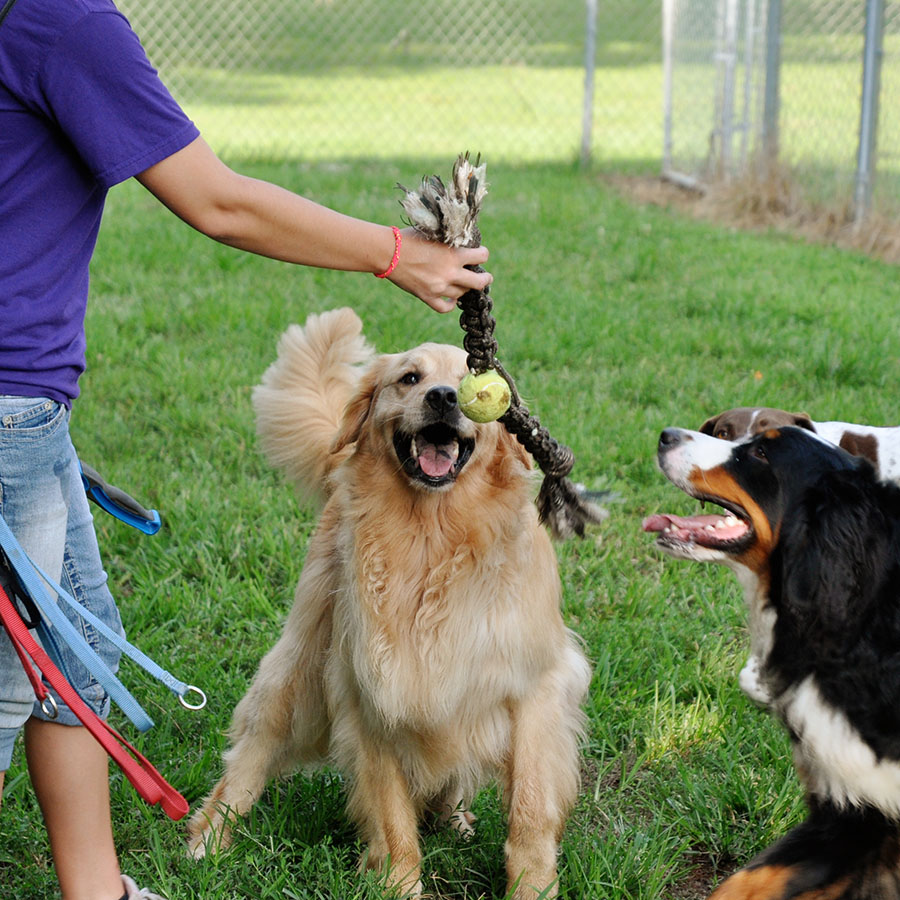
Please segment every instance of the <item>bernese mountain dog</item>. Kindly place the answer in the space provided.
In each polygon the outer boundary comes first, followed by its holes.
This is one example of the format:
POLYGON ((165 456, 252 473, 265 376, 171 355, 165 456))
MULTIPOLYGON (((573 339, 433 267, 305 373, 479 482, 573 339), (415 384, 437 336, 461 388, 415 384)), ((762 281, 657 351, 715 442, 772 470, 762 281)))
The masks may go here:
POLYGON ((771 710, 783 721, 791 737, 796 770, 807 792, 808 818, 726 881, 711 895, 714 900, 891 900, 900 899, 900 487, 879 481, 873 466, 799 427, 772 428, 746 442, 730 442, 697 432, 668 427, 659 438, 658 462, 667 478, 692 497, 724 507, 724 514, 695 516, 653 515, 644 520, 643 530, 658 534, 658 547, 675 558, 724 563, 733 569, 742 585, 749 610, 751 641, 760 687, 771 710))

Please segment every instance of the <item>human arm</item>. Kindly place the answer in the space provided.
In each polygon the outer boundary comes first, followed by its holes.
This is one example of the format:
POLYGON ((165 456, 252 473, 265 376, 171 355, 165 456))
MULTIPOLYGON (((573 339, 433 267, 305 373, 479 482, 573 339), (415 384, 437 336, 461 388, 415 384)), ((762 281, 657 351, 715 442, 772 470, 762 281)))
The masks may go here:
MULTIPOLYGON (((238 174, 223 163, 201 137, 193 142, 137 175, 138 180, 169 209, 200 232, 220 242, 247 251, 296 264, 341 270, 380 273, 387 269, 396 248, 391 228, 344 215, 268 182, 238 174)), ((483 289, 491 280, 489 273, 472 271, 464 266, 481 265, 489 256, 485 247, 457 249, 425 240, 409 227, 402 232, 402 246, 396 266, 388 279, 441 313, 454 309, 456 299, 469 289, 483 289)))

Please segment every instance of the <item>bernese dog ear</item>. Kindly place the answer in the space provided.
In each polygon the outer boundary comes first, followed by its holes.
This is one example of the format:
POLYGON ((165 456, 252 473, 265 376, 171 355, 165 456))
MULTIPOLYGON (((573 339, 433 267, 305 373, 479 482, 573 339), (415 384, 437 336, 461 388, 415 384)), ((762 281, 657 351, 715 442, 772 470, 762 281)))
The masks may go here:
POLYGON ((871 627, 871 611, 883 586, 897 575, 897 562, 891 550, 892 526, 879 499, 884 490, 865 468, 827 473, 786 507, 778 548, 779 563, 772 575, 780 588, 777 592, 778 618, 785 647, 803 647, 803 653, 822 658, 843 654, 848 646, 854 645, 862 631, 871 627))

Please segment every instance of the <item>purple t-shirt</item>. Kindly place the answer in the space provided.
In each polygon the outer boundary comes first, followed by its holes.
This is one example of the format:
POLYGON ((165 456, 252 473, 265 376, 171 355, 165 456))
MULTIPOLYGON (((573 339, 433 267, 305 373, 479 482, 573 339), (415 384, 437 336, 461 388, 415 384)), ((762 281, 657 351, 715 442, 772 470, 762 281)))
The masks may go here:
POLYGON ((78 393, 78 379, 85 366, 84 320, 88 290, 88 273, 108 189, 154 165, 193 141, 199 133, 162 84, 127 21, 110 0, 18 0, 0 26, 0 394, 47 396, 69 405, 78 393))

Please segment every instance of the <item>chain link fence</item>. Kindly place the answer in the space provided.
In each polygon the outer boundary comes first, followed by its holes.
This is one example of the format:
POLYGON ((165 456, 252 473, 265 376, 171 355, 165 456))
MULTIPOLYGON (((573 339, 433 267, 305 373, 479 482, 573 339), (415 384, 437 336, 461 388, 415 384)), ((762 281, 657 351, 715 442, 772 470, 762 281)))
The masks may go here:
MULTIPOLYGON (((775 127, 779 161, 812 202, 852 205, 859 147, 861 89, 867 0, 432 0, 419 4, 390 0, 261 0, 253 5, 223 0, 119 0, 163 78, 219 154, 230 160, 312 160, 379 158, 446 159, 461 151, 481 152, 490 162, 573 161, 586 155, 607 170, 666 174, 693 183, 738 175, 753 163, 775 127), (773 47, 778 50, 777 82, 767 76, 773 47)), ((900 206, 900 0, 878 0, 884 12, 874 186, 876 207, 893 212, 900 206)))
POLYGON ((852 220, 873 209, 891 215, 900 209, 900 3, 862 0, 664 0, 664 172, 685 183, 712 182, 766 170, 776 161, 779 173, 789 172, 790 190, 801 192, 807 203, 852 220), (864 107, 867 86, 873 107, 864 107))
MULTIPOLYGON (((226 0, 121 0, 120 4, 171 91, 197 123, 207 140, 225 157, 247 159, 309 159, 380 157, 447 158, 464 149, 480 152, 491 161, 574 160, 580 155, 584 117, 586 8, 584 0, 436 0, 415 4, 393 0, 264 0, 253 5, 226 0)), ((598 17, 598 59, 603 87, 593 108, 592 153, 600 161, 658 160, 660 141, 659 11, 655 4, 619 1, 603 4, 598 17)))

